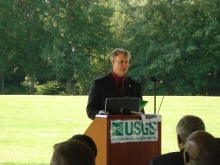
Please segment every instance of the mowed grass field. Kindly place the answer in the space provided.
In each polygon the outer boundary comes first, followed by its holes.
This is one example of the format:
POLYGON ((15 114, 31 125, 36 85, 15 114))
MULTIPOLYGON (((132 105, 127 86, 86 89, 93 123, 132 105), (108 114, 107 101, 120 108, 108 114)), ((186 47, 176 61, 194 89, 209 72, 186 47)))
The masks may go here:
MULTIPOLYGON (((75 134, 83 134, 92 121, 88 118, 85 110, 88 96, 40 96, 18 95, 2 95, 0 98, 0 165, 48 165, 52 156, 54 144, 68 139, 75 134)), ((217 137, 220 137, 220 97, 206 97, 199 96, 197 97, 165 96, 159 112, 162 117, 162 153, 165 153, 178 150, 175 129, 177 122, 185 115, 191 114, 201 117, 205 122, 207 131, 217 137)), ((145 108, 146 113, 151 114, 154 112, 154 100, 153 96, 144 96, 144 100, 149 101, 145 108)), ((157 112, 161 103, 162 97, 157 95, 157 112)))

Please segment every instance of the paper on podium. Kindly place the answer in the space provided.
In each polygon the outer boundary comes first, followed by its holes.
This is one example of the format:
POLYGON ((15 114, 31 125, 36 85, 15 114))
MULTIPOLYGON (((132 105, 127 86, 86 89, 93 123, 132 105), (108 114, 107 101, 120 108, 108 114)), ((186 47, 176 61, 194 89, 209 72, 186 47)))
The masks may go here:
POLYGON ((148 102, 149 101, 141 100, 140 101, 139 112, 143 109, 144 109, 145 106, 148 102))

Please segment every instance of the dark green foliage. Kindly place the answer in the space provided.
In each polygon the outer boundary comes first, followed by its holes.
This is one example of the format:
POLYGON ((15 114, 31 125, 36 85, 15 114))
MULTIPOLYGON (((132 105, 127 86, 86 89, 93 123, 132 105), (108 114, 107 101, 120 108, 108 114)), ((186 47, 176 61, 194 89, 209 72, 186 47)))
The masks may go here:
POLYGON ((47 81, 45 84, 41 85, 36 85, 36 92, 37 90, 36 94, 39 95, 61 95, 65 94, 65 86, 60 83, 61 82, 55 81, 47 81))
MULTIPOLYGON (((133 65, 133 70, 129 73, 133 76, 142 81, 144 87, 144 74, 150 74, 166 81, 167 82, 166 89, 168 95, 219 95, 219 76, 220 66, 217 61, 219 61, 220 57, 217 48, 220 44, 216 39, 220 37, 220 24, 216 19, 219 14, 216 4, 217 1, 212 1, 200 0, 198 1, 169 1, 172 3, 167 3, 167 1, 152 1, 143 6, 136 7, 135 16, 136 24, 130 24, 126 34, 128 37, 135 33, 130 43, 130 46, 135 57, 135 62, 133 65)), ((163 89, 158 89, 159 91, 163 89)))
POLYGON ((204 0, 189 1, 175 0, 151 0, 147 1, 133 0, 114 0, 110 1, 96 0, 92 1, 78 0, 74 1, 64 0, 45 1, 39 0, 16 0, 11 1, 1 0, 0 5, 0 63, 1 93, 19 94, 34 93, 35 86, 38 82, 42 85, 48 82, 59 82, 66 85, 66 90, 63 90, 65 94, 83 95, 88 93, 92 79, 104 75, 111 71, 111 64, 109 59, 109 55, 112 50, 117 47, 122 47, 130 51, 132 55, 130 69, 128 74, 141 83, 144 95, 149 95, 153 94, 153 83, 145 79, 145 75, 149 74, 165 81, 167 85, 157 84, 157 93, 160 95, 164 94, 169 95, 220 95, 220 12, 219 10, 220 4, 219 0, 214 0, 210 1, 204 0), (26 92, 21 85, 25 77, 29 77, 28 82, 24 82, 26 92), (13 83, 15 77, 17 77, 18 83, 13 83), (75 51, 70 50, 75 45, 75 51))

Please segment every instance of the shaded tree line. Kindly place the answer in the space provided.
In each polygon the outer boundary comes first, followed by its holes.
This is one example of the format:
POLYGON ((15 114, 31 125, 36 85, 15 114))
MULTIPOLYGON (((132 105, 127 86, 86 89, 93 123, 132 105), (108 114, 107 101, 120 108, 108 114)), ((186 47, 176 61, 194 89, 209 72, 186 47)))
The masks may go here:
POLYGON ((92 0, 88 1, 78 0, 14 0, 10 1, 2 0, 0 3, 0 62, 1 94, 46 94, 83 95, 88 93, 91 81, 95 78, 108 73, 111 69, 111 65, 109 59, 109 55, 112 50, 117 47, 122 47, 130 51, 132 55, 130 69, 128 74, 141 83, 144 95, 152 95, 154 84, 146 79, 144 75, 149 74, 165 81, 167 84, 157 84, 157 90, 158 94, 173 95, 209 95, 220 96, 220 0, 214 0, 210 1, 204 0, 150 0, 146 1, 134 0, 114 0, 110 1, 102 0, 92 0))

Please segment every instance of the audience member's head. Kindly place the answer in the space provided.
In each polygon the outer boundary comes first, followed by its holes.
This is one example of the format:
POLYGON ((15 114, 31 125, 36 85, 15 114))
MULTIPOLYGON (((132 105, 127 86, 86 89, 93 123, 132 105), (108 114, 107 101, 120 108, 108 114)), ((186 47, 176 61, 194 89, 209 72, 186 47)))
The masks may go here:
POLYGON ((88 136, 84 134, 77 134, 75 135, 68 140, 78 140, 88 145, 93 151, 96 157, 97 155, 97 148, 95 143, 92 138, 91 138, 88 136))
POLYGON ((201 149, 199 153, 198 159, 199 165, 220 165, 220 138, 213 138, 211 139, 204 143, 204 144, 201 149))
POLYGON ((200 118, 196 116, 191 115, 187 115, 183 117, 182 117, 178 123, 177 124, 176 129, 178 144, 179 148, 182 149, 184 145, 186 140, 188 137, 189 136, 194 132, 198 130, 204 130, 205 132, 205 125, 201 118, 200 118))
POLYGON ((54 150, 53 155, 51 160, 50 165, 95 165, 95 157, 94 153, 90 147, 84 143, 78 140, 67 140, 67 141, 59 143, 54 145, 54 150))
POLYGON ((210 139, 214 138, 211 134, 205 131, 203 131, 199 130, 191 134, 186 140, 184 148, 185 148, 184 153, 184 159, 185 165, 198 165, 198 156, 200 149, 204 143, 210 139))

